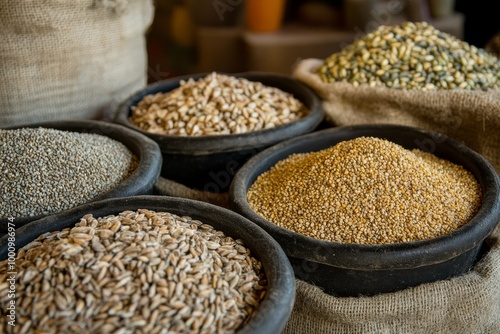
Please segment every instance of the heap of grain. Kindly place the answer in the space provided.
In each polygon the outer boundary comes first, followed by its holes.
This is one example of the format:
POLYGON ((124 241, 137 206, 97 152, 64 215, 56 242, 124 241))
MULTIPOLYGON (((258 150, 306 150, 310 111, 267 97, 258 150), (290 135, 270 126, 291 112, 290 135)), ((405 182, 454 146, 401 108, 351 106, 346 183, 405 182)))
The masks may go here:
POLYGON ((179 81, 181 86, 167 93, 158 93, 154 95, 147 95, 137 105, 132 107, 130 122, 147 132, 166 135, 187 136, 195 136, 240 134, 255 131, 274 128, 294 121, 304 117, 307 113, 305 106, 290 94, 279 89, 245 79, 214 72, 198 80, 191 79, 179 81))
MULTIPOLYGON (((193 333, 232 333, 249 321, 265 294, 267 285, 261 263, 253 257, 240 240, 235 240, 210 226, 186 216, 182 217, 173 214, 141 209, 95 219, 92 215, 85 215, 74 227, 42 235, 34 241, 19 250, 15 263, 17 272, 16 291, 16 333, 193 333)), ((0 332, 6 333, 10 330, 6 313, 9 298, 5 292, 0 298, 0 332)), ((8 291, 7 260, 0 263, 0 291, 8 291)))
POLYGON ((111 189, 128 177, 138 165, 137 157, 123 144, 108 137, 95 134, 81 133, 44 128, 23 128, 12 130, 0 130, 0 169, 2 173, 0 180, 0 217, 24 217, 42 215, 59 212, 87 202, 111 189))
POLYGON ((450 89, 481 90, 500 89, 500 61, 493 55, 439 30, 424 22, 407 22, 397 26, 381 26, 375 31, 356 41, 338 53, 334 54, 327 58, 317 72, 323 82, 345 81, 357 86, 361 84, 368 84, 372 86, 381 86, 398 89, 416 89, 427 90, 450 89))
POLYGON ((362 137, 343 142, 322 151, 292 155, 258 177, 247 193, 248 202, 255 211, 269 221, 289 230, 318 239, 339 242, 365 244, 385 244, 433 238, 451 232, 469 221, 477 211, 481 202, 481 187, 472 174, 460 166, 419 150, 407 150, 401 146, 386 140, 372 137, 362 137))

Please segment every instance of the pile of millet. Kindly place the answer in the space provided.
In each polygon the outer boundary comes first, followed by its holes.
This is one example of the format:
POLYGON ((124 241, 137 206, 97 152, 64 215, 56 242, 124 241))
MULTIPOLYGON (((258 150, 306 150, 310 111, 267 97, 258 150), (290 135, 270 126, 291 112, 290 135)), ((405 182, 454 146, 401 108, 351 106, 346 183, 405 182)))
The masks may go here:
POLYGON ((0 178, 0 218, 30 217, 60 212, 90 201, 113 188, 131 175, 138 165, 138 158, 123 143, 102 135, 59 130, 39 127, 40 128, 24 128, 9 130, 0 129, 0 170, 3 174, 0 178))
POLYGON ((317 239, 345 243, 368 244, 387 244, 428 239, 449 233, 467 223, 475 214, 481 205, 482 191, 480 185, 472 174, 461 166, 416 149, 410 150, 387 140, 373 137, 361 137, 341 142, 329 148, 316 152, 291 155, 258 177, 247 193, 247 198, 252 209, 269 221, 283 228, 317 239))

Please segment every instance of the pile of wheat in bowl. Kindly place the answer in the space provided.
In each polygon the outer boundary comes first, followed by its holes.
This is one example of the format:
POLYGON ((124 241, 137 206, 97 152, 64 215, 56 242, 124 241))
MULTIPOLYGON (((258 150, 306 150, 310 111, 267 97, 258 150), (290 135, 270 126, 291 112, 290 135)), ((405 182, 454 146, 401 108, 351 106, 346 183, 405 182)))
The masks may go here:
POLYGON ((131 123, 148 132, 157 134, 181 136, 198 136, 239 134, 274 128, 303 118, 308 112, 306 107, 291 94, 275 87, 267 86, 260 82, 250 81, 243 78, 213 72, 198 80, 190 79, 180 81, 180 86, 170 92, 147 95, 135 106, 131 107, 131 115, 129 119, 131 123))
MULTIPOLYGON (((234 333, 250 320, 264 297, 267 289, 267 282, 260 262, 253 257, 243 243, 228 236, 209 225, 186 216, 141 209, 99 218, 87 214, 72 228, 46 233, 19 250, 16 261, 17 272, 16 291, 16 328, 9 326, 6 314, 8 299, 7 292, 0 297, 0 332, 35 333, 234 333)), ((0 263, 0 291, 8 291, 7 272, 7 260, 0 263)))

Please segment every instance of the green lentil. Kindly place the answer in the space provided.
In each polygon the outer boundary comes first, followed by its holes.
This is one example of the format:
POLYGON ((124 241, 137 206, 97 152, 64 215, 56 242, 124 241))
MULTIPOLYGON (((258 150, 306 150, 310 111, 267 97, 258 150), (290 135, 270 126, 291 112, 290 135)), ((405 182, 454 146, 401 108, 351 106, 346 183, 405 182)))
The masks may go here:
POLYGON ((414 89, 423 90, 441 90, 460 89, 486 91, 492 89, 500 89, 500 60, 492 54, 458 39, 452 35, 442 32, 425 22, 407 22, 396 26, 381 26, 375 31, 356 41, 339 52, 334 54, 327 58, 317 72, 323 82, 349 82, 356 86, 363 84, 410 90, 414 89), (352 76, 347 75, 346 67, 357 70, 360 75, 352 76), (408 78, 401 81, 401 77, 408 78))
POLYGON ((472 174, 460 166, 417 149, 409 150, 387 140, 370 137, 362 137, 343 142, 322 151, 291 155, 258 177, 247 193, 247 198, 250 205, 258 214, 280 227, 318 239, 346 243, 369 244, 385 244, 427 239, 446 234, 462 226, 472 218, 480 206, 482 194, 481 187, 472 174))
POLYGON ((89 201, 114 187, 130 175, 139 162, 133 153, 122 143, 107 137, 95 134, 71 132, 45 128, 22 128, 13 130, 0 130, 0 170, 2 174, 0 181, 0 217, 21 217, 42 215, 59 212, 89 201))

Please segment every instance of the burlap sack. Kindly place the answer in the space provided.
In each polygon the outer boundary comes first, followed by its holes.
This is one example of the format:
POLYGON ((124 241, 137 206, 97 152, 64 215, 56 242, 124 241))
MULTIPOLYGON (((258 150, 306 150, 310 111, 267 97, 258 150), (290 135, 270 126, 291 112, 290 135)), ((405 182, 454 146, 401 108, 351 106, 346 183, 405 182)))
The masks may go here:
MULTIPOLYGON (((460 333, 475 334, 495 334, 500 332, 500 225, 486 241, 491 248, 481 260, 466 274, 446 280, 425 284, 393 293, 388 293, 370 297, 358 297, 346 298, 336 297, 323 293, 319 288, 300 280, 296 280, 296 299, 293 312, 285 327, 284 334, 358 334, 383 333, 406 334, 456 334, 460 333)), ((228 193, 220 194, 209 193, 188 188, 176 182, 160 177, 155 185, 155 194, 196 199, 228 208, 228 193)))
POLYGON ((147 57, 145 43, 145 33, 152 21, 154 10, 152 0, 82 0, 62 1, 58 0, 34 1, 0 0, 0 126, 12 126, 43 121, 66 119, 90 119, 111 118, 110 114, 119 102, 132 93, 146 85, 147 77, 147 57))
POLYGON ((322 99, 327 121, 338 126, 371 123, 388 123, 412 126, 442 133, 454 139, 461 141, 488 159, 500 173, 500 90, 485 92, 457 90, 438 91, 398 90, 384 87, 354 86, 349 83, 342 82, 334 83, 325 83, 314 73, 322 64, 324 60, 314 59, 306 59, 297 63, 292 73, 293 77, 311 87, 322 99))
POLYGON ((297 293, 293 312, 284 330, 283 334, 374 333, 414 334, 457 334, 461 333, 474 334, 500 334, 500 226, 495 231, 487 241, 493 247, 468 273, 451 279, 425 284, 393 293, 382 294, 370 297, 344 298, 335 297, 325 294, 318 288, 302 281, 296 281, 297 293))
POLYGON ((229 208, 229 204, 228 193, 215 193, 192 189, 186 186, 174 181, 167 179, 163 177, 159 177, 157 181, 154 186, 154 193, 158 195, 166 196, 170 196, 191 199, 202 201, 216 205, 226 208, 229 208))

